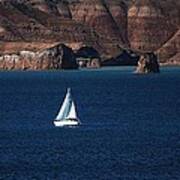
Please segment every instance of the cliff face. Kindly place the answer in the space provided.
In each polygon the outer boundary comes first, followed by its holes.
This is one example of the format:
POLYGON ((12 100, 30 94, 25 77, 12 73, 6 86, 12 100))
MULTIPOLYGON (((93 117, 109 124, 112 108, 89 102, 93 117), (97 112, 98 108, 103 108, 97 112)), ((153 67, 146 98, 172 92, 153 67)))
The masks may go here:
POLYGON ((156 53, 157 53, 161 63, 174 64, 180 64, 180 55, 179 57, 180 53, 180 30, 178 30, 165 44, 164 43, 162 47, 158 49, 156 53))
POLYGON ((128 47, 127 32, 127 19, 125 11, 126 11, 126 8, 118 3, 119 4, 113 4, 114 1, 94 0, 80 0, 69 4, 70 10, 72 15, 72 19, 84 25, 89 27, 95 31, 98 37, 98 39, 97 44, 101 47, 95 46, 94 46, 102 55, 104 60, 104 56, 105 56, 105 60, 108 56, 113 56, 118 54, 121 49, 121 47, 128 47), (120 24, 120 22, 122 19, 122 28, 120 24), (117 9, 117 13, 115 12, 117 9))
POLYGON ((0 2, 0 56, 15 54, 25 50, 26 51, 38 52, 44 50, 61 43, 66 45, 75 50, 88 46, 95 48, 99 53, 102 60, 116 58, 125 49, 131 49, 135 51, 146 52, 152 51, 156 52, 161 62, 165 63, 174 61, 179 62, 178 59, 180 50, 179 48, 180 8, 180 2, 175 0, 165 0, 163 1, 149 0, 68 0, 2 0, 0 2))
POLYGON ((93 28, 102 36, 108 37, 109 39, 113 39, 122 44, 123 42, 123 38, 122 40, 121 34, 116 23, 115 23, 113 18, 110 12, 110 10, 105 2, 101 0, 97 0, 85 1, 83 0, 76 3, 72 3, 71 7, 71 11, 73 19, 77 21, 87 25, 93 28))
POLYGON ((179 1, 173 0, 164 1, 148 0, 139 0, 141 1, 137 1, 131 6, 130 7, 128 13, 128 31, 129 39, 131 46, 131 48, 136 49, 143 51, 154 51, 161 47, 178 29, 179 27, 179 18, 180 16, 178 7, 180 7, 178 3, 179 3, 179 1))
POLYGON ((107 6, 109 10, 109 12, 110 12, 114 22, 116 23, 116 28, 117 26, 118 30, 121 35, 123 42, 128 46, 129 46, 128 35, 127 31, 128 27, 127 28, 128 22, 127 16, 128 14, 128 8, 126 3, 122 1, 110 0, 112 1, 106 1, 107 6))
POLYGON ((69 48, 61 44, 56 45, 56 46, 36 52, 30 51, 21 51, 16 54, 4 55, 0 56, 0 69, 4 69, 9 70, 13 69, 26 70, 37 70, 56 69, 74 69, 78 68, 78 66, 76 62, 75 56, 72 50, 72 49, 69 48))
POLYGON ((32 6, 32 7, 37 9, 50 15, 54 15, 66 18, 71 18, 71 13, 69 8, 67 4, 68 3, 63 3, 63 1, 59 1, 43 0, 28 0, 30 1, 24 0, 23 3, 24 4, 32 6))
MULTIPOLYGON (((76 22, 70 18, 62 18, 61 15, 58 16, 53 13, 51 15, 42 11, 37 8, 35 8, 31 5, 24 3, 20 3, 16 1, 8 2, 4 3, 0 2, 0 25, 1 29, 0 36, 0 41, 4 43, 0 43, 0 50, 3 45, 7 43, 14 42, 21 44, 31 44, 31 48, 25 50, 32 50, 33 46, 36 47, 36 43, 41 44, 39 43, 50 45, 50 43, 63 43, 73 47, 77 46, 80 44, 84 44, 88 43, 93 45, 96 44, 97 40, 96 32, 94 32, 89 28, 83 25, 76 22)), ((10 49, 4 49, 6 52, 11 51, 10 46, 8 46, 10 49)), ((0 52, 4 54, 4 51, 0 52)), ((23 47, 22 45, 22 50, 24 50, 23 47)), ((20 47, 20 45, 17 46, 20 47)))

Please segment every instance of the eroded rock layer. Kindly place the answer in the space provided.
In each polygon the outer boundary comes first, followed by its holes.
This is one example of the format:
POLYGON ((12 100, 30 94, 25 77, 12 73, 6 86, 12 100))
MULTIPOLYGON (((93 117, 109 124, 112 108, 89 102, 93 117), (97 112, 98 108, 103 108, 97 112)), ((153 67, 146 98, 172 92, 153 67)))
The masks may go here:
POLYGON ((180 64, 180 55, 179 57, 180 51, 180 30, 179 30, 164 44, 163 45, 160 49, 156 50, 158 51, 156 52, 159 58, 161 63, 170 64, 180 64))
MULTIPOLYGON (((0 53, 1 57, 5 55, 17 54, 22 51, 38 52, 55 46, 62 43, 75 50, 85 47, 91 47, 97 50, 102 61, 109 59, 113 60, 117 60, 122 52, 128 52, 132 50, 135 52, 155 52, 160 60, 161 63, 174 63, 178 64, 179 60, 179 47, 180 11, 180 1, 172 0, 157 1, 155 0, 52 0, 0 0, 0 53)), ((130 61, 123 60, 126 65, 130 61)), ((137 63, 130 60, 131 64, 137 63)))
POLYGON ((30 51, 20 51, 19 53, 15 54, 8 54, 0 56, 0 69, 13 70, 11 69, 28 70, 38 70, 57 69, 74 69, 78 68, 78 66, 76 62, 75 56, 72 50, 72 49, 69 48, 62 44, 61 44, 56 45, 56 46, 36 52, 30 51))
POLYGON ((179 1, 173 0, 166 1, 146 0, 138 0, 140 1, 135 1, 135 3, 129 8, 128 15, 128 31, 129 39, 131 46, 131 48, 136 49, 143 51, 154 51, 161 47, 178 29, 179 27, 179 11, 178 7, 180 7, 179 5, 179 1))

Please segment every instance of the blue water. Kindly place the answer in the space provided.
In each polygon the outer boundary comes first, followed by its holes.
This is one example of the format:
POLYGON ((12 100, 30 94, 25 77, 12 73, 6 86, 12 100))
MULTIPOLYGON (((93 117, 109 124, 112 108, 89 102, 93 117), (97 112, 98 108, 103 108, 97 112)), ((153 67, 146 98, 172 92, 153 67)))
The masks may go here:
POLYGON ((11 180, 102 180, 169 180, 180 179, 180 68, 162 68, 161 74, 143 75, 132 74, 133 68, 125 67, 123 68, 107 68, 99 70, 93 70, 54 72, 0 72, 0 179, 11 180), (57 128, 53 126, 52 121, 55 117, 67 87, 71 87, 78 109, 78 113, 83 125, 76 128, 57 128))

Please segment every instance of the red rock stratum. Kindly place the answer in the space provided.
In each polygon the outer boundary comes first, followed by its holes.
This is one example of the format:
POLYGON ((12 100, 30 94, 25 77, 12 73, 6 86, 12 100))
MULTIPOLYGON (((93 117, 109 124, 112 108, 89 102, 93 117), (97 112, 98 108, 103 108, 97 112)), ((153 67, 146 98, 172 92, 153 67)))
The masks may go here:
POLYGON ((0 56, 6 55, 17 54, 22 51, 30 51, 35 53, 52 47, 58 44, 64 44, 75 50, 82 48, 80 47, 89 46, 95 48, 101 56, 102 60, 105 60, 109 58, 116 57, 121 53, 123 49, 131 49, 135 51, 144 53, 149 52, 155 52, 158 56, 161 63, 171 63, 180 64, 179 54, 180 52, 179 40, 180 20, 180 1, 174 0, 165 0, 161 1, 153 0, 65 0, 56 0, 52 1, 48 0, 0 0, 0 56))

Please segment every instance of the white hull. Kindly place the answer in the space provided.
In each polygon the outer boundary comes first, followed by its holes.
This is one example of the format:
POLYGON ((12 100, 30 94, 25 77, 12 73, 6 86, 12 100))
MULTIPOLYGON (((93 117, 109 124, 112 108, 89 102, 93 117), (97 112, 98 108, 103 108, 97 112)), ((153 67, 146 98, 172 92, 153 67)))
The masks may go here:
POLYGON ((56 121, 55 119, 54 124, 56 127, 70 126, 76 126, 80 124, 79 121, 73 120, 68 120, 56 121))

